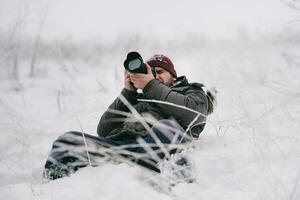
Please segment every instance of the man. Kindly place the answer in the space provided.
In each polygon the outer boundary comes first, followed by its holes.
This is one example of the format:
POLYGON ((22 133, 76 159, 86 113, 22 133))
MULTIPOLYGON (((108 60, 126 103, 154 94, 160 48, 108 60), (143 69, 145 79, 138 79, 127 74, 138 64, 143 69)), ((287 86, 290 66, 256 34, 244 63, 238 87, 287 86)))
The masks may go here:
POLYGON ((162 55, 155 55, 146 62, 147 73, 131 73, 127 71, 124 72, 124 88, 121 92, 120 96, 116 98, 109 108, 102 116, 97 129, 98 137, 78 132, 69 132, 62 135, 54 142, 53 147, 45 166, 45 176, 49 179, 54 179, 69 175, 80 168, 88 165, 95 166, 99 165, 100 160, 109 159, 116 161, 132 162, 156 172, 160 172, 158 165, 159 161, 166 158, 180 150, 178 144, 183 144, 197 138, 202 131, 205 125, 206 117, 212 110, 212 96, 204 92, 202 83, 189 83, 184 76, 178 77, 172 61, 166 56, 162 55), (138 89, 143 92, 138 93, 138 89), (152 73, 153 69, 156 73, 152 73))

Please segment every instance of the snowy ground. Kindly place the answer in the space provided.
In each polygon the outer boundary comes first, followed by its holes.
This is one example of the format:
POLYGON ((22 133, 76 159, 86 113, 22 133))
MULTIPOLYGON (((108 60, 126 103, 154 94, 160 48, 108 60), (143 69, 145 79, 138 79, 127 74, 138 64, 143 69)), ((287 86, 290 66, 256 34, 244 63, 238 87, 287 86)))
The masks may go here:
MULTIPOLYGON (((17 51, 6 47, 1 39, 0 60, 0 191, 0 199, 7 200, 52 199, 59 200, 84 199, 88 200, 101 199, 109 200, 124 199, 232 199, 268 199, 272 200, 293 199, 300 199, 300 83, 300 33, 293 29, 287 29, 275 32, 250 32, 246 29, 239 29, 233 36, 215 38, 206 34, 186 33, 161 40, 152 35, 145 37, 143 33, 135 35, 126 35, 126 42, 123 36, 108 42, 91 40, 83 44, 76 42, 69 38, 63 38, 66 42, 56 41, 47 47, 48 43, 42 43, 33 78, 29 76, 31 54, 27 52, 26 46, 19 49, 17 74, 12 68, 17 51), (53 141, 61 134, 70 130, 77 130, 96 135, 97 124, 101 115, 112 101, 119 93, 122 87, 122 62, 129 50, 138 50, 146 58, 156 53, 164 53, 173 59, 179 75, 186 75, 192 81, 205 83, 209 87, 215 86, 218 91, 218 105, 214 114, 209 117, 207 125, 200 137, 197 147, 191 154, 195 169, 196 183, 181 183, 175 186, 168 192, 152 186, 149 182, 149 176, 139 169, 125 164, 118 165, 109 163, 95 168, 85 168, 72 176, 48 183, 42 183, 42 169, 53 141)), ((152 181, 161 181, 159 176, 152 181)), ((296 28, 299 24, 288 27, 296 28)))
POLYGON ((75 60, 64 59, 60 63, 55 60, 40 60, 35 78, 28 77, 28 63, 24 59, 19 72, 19 80, 5 77, 5 69, 1 75, 1 126, 1 155, 0 174, 1 180, 0 199, 120 199, 154 199, 202 199, 299 199, 300 157, 299 135, 300 101, 300 68, 299 39, 291 41, 282 36, 275 36, 269 40, 235 41, 214 43, 210 41, 191 48, 188 57, 180 56, 182 52, 170 49, 180 74, 186 74, 191 80, 212 84, 218 89, 218 106, 215 113, 210 118, 207 126, 200 138, 198 147, 192 154, 195 165, 197 182, 190 184, 180 183, 172 189, 172 196, 155 189, 142 178, 142 172, 125 164, 118 165, 108 164, 95 168, 83 169, 73 176, 45 184, 41 182, 42 168, 53 140, 68 130, 80 130, 94 134, 100 116, 119 92, 121 86, 122 60, 125 54, 118 51, 111 57, 105 53, 103 59, 109 64, 97 64, 75 60))

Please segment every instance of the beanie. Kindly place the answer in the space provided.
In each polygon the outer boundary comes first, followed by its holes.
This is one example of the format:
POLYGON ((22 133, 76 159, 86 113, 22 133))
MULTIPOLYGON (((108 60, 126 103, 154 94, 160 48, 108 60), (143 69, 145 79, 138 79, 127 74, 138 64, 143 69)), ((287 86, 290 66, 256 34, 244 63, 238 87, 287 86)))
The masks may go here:
POLYGON ((164 69, 170 73, 173 77, 177 78, 177 74, 173 64, 171 60, 166 56, 162 55, 155 55, 151 57, 147 62, 151 67, 160 67, 164 69))

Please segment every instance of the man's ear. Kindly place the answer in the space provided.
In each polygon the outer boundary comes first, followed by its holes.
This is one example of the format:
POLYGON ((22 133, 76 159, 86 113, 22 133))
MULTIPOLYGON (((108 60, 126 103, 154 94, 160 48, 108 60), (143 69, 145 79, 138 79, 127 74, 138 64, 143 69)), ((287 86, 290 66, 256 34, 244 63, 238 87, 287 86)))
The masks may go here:
POLYGON ((150 73, 152 70, 151 66, 147 63, 145 63, 145 64, 147 68, 147 73, 150 73))

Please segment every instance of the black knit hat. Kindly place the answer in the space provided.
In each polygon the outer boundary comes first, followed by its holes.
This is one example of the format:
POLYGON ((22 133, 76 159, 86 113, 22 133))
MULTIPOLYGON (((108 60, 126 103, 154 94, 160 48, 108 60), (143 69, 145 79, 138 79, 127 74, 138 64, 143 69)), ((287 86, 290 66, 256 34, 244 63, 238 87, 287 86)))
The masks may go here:
POLYGON ((177 74, 173 64, 171 60, 166 56, 162 55, 155 55, 151 57, 147 62, 151 67, 160 67, 166 70, 175 78, 177 78, 177 74))

